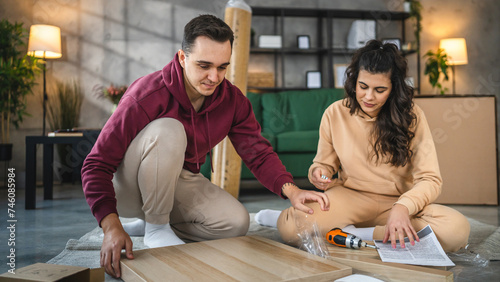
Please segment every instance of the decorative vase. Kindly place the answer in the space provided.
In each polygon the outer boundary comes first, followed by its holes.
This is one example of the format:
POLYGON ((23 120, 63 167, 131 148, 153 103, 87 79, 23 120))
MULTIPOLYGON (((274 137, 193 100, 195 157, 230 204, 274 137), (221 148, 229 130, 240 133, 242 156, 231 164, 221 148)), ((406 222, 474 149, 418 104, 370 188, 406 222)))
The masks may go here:
POLYGON ((0 161, 10 161, 12 158, 12 152, 13 144, 9 143, 1 143, 0 146, 0 161))
POLYGON ((411 3, 409 2, 404 2, 403 4, 404 12, 405 12, 409 13, 411 10, 411 3))
POLYGON ((112 109, 111 110, 111 114, 113 114, 117 108, 118 104, 117 103, 113 103, 112 109))

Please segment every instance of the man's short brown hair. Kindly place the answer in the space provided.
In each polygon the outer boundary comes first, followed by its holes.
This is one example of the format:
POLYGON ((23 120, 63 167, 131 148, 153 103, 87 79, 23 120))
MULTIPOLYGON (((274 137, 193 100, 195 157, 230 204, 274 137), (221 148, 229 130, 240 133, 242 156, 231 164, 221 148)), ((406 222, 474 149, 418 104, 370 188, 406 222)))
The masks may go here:
POLYGON ((232 47, 234 36, 233 32, 229 26, 222 20, 212 15, 201 15, 188 22, 184 29, 184 35, 182 45, 182 49, 186 54, 190 54, 193 44, 197 37, 201 36, 205 36, 215 41, 220 42, 225 42, 229 40, 232 47))

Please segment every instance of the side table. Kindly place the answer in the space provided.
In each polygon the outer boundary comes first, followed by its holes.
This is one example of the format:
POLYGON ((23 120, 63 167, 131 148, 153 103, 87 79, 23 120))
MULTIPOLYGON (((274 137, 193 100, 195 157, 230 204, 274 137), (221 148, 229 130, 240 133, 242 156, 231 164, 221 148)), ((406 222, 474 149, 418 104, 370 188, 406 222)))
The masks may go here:
POLYGON ((83 163, 83 161, 95 142, 95 136, 91 136, 92 140, 88 135, 84 134, 83 136, 57 136, 53 137, 41 136, 26 136, 26 176, 25 199, 25 209, 36 209, 36 158, 37 144, 43 144, 43 176, 44 200, 49 200, 53 198, 53 187, 54 149, 54 144, 67 144, 71 145, 73 154, 72 155, 77 158, 75 162, 83 163))

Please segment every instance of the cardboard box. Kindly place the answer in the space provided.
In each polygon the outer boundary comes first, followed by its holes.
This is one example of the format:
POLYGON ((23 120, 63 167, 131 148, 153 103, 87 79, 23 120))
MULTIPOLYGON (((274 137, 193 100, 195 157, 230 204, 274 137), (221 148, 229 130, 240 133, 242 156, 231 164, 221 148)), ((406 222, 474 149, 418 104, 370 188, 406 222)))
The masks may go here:
POLYGON ((92 269, 84 267, 60 265, 41 263, 37 263, 18 269, 16 269, 14 274, 7 272, 1 275, 0 276, 0 282, 15 281, 38 281, 47 282, 60 281, 83 282, 102 282, 105 280, 104 275, 104 268, 100 268, 92 269))
POLYGON ((249 72, 248 75, 248 87, 275 87, 275 82, 274 73, 270 72, 249 72))

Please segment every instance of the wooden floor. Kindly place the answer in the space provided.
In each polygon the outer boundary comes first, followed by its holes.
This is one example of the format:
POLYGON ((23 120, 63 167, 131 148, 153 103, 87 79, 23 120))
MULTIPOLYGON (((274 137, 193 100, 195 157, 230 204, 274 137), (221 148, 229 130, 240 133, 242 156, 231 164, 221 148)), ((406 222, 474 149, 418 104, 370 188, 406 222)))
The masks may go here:
MULTIPOLYGON (((81 184, 73 185, 54 185, 54 200, 43 200, 43 192, 41 188, 37 188, 37 210, 24 210, 24 189, 19 189, 16 194, 16 212, 18 220, 18 225, 16 229, 16 267, 20 268, 38 262, 46 262, 64 250, 65 246, 69 239, 75 239, 79 238, 96 227, 97 225, 83 196, 81 184)), ((250 183, 242 183, 243 187, 239 199, 250 213, 255 213, 262 209, 276 209, 281 210, 289 207, 289 202, 280 198, 263 188, 256 187, 250 183)), ((450 269, 454 276, 454 280, 458 282, 479 281, 500 281, 500 261, 490 261, 488 266, 479 266, 473 263, 462 263, 450 269)), ((500 226, 500 206, 458 206, 451 206, 458 210, 468 217, 496 227, 500 226)), ((0 254, 8 254, 9 247, 6 243, 0 245, 0 254)), ((8 230, 4 229, 0 231, 0 238, 8 238, 8 230)), ((0 197, 0 205, 6 207, 8 202, 6 197, 0 197)), ((6 222, 8 213, 0 213, 0 221, 6 222)), ((4 262, 0 266, 0 273, 6 272, 8 267, 4 262)), ((411 280, 413 276, 409 275, 405 281, 411 280)), ((304 184, 298 181, 301 188, 304 184)))

